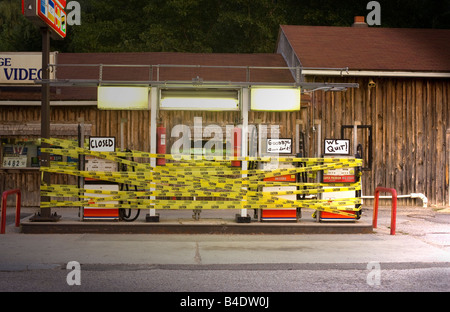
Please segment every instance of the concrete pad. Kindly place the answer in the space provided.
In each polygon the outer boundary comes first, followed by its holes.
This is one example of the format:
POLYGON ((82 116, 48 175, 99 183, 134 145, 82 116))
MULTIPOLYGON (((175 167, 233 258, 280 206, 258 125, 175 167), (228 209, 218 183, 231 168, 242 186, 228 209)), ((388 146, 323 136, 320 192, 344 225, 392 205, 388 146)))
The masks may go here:
POLYGON ((161 211, 160 222, 146 222, 144 217, 145 211, 141 211, 141 216, 135 222, 107 221, 81 221, 77 214, 79 210, 68 209, 57 212, 63 216, 58 222, 34 222, 27 218, 21 220, 21 232, 25 234, 43 234, 47 233, 60 234, 93 233, 132 234, 364 234, 372 233, 372 224, 363 219, 351 222, 318 222, 311 217, 310 213, 303 213, 303 217, 297 222, 293 221, 287 222, 259 222, 254 219, 249 223, 237 223, 234 217, 240 211, 216 211, 206 210, 202 212, 199 220, 193 220, 191 211, 161 211))

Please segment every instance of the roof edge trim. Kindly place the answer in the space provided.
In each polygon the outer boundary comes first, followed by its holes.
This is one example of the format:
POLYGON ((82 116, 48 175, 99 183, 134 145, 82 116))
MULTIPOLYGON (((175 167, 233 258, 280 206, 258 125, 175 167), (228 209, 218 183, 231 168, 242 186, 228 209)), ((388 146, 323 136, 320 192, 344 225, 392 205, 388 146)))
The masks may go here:
POLYGON ((450 78, 450 72, 425 72, 403 71, 387 71, 365 70, 350 70, 344 73, 340 73, 335 71, 328 70, 312 69, 303 69, 302 74, 306 76, 338 76, 347 77, 356 76, 379 77, 403 77, 426 78, 450 78))

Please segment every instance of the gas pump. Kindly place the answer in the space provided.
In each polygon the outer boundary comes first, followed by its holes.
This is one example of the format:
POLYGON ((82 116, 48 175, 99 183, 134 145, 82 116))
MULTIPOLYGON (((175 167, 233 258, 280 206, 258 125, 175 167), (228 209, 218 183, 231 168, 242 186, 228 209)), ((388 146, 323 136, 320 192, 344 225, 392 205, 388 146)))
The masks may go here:
MULTIPOLYGON (((324 158, 334 158, 347 159, 362 158, 362 148, 358 149, 361 153, 353 156, 350 155, 350 150, 349 148, 350 140, 343 140, 325 139, 324 144, 324 158)), ((359 176, 359 169, 355 167, 351 167, 347 168, 340 168, 325 170, 323 172, 322 179, 322 183, 338 183, 342 184, 349 183, 356 183, 360 177, 359 176)), ((319 222, 324 221, 354 221, 360 219, 360 211, 345 210, 345 208, 351 209, 358 208, 353 205, 341 206, 342 210, 347 213, 353 214, 353 216, 342 215, 324 211, 316 211, 316 217, 319 222)), ((333 200, 358 197, 360 191, 341 191, 337 192, 323 192, 320 199, 333 200)), ((333 188, 333 186, 324 186, 324 189, 328 189, 333 188)))
MULTIPOLYGON (((271 209, 269 208, 261 209, 261 221, 297 221, 297 210, 296 206, 291 208, 282 208, 271 209)), ((288 138, 277 139, 266 139, 266 147, 265 149, 267 154, 280 154, 287 155, 292 154, 292 139, 288 138)), ((275 161, 270 162, 260 162, 258 165, 258 169, 267 171, 279 169, 294 168, 293 164, 275 161)), ((276 186, 265 186, 261 189, 264 192, 297 191, 297 186, 288 186, 278 185, 276 186)), ((287 175, 265 178, 264 181, 273 182, 296 182, 296 174, 291 174, 287 175)), ((294 201, 297 199, 297 195, 281 195, 278 197, 294 201)))
MULTIPOLYGON (((85 207, 83 209, 83 220, 119 220, 119 210, 116 208, 109 209, 85 207)), ((85 155, 85 166, 84 170, 89 171, 107 171, 114 172, 119 170, 116 162, 91 156, 85 155)), ((89 137, 89 149, 93 151, 105 151, 107 152, 115 150, 115 137, 89 137)), ((118 191, 119 187, 117 183, 99 180, 92 178, 85 178, 84 184, 84 188, 90 190, 118 191)), ((108 195, 85 193, 84 195, 92 198, 93 199, 97 197, 107 197, 108 195)), ((102 202, 105 204, 117 204, 117 201, 112 201, 110 202, 102 202)))

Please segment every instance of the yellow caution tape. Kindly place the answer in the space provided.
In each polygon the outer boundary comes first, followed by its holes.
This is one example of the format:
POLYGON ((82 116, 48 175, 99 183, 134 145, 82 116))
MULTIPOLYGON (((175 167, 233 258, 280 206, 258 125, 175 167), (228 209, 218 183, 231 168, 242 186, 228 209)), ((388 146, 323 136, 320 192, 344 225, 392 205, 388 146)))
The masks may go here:
POLYGON ((363 160, 357 159, 275 157, 219 157, 205 156, 181 157, 176 155, 156 154, 135 151, 127 152, 97 152, 78 147, 75 141, 56 139, 43 139, 43 142, 59 147, 57 148, 42 148, 43 152, 75 157, 82 155, 88 155, 124 164, 131 167, 135 171, 89 171, 77 170, 75 163, 52 162, 50 167, 41 167, 41 172, 46 172, 71 175, 139 187, 141 191, 115 191, 82 189, 72 185, 41 185, 42 195, 54 198, 50 201, 41 203, 41 207, 89 207, 93 208, 172 209, 244 209, 307 208, 349 216, 355 216, 348 211, 360 211, 361 198, 351 198, 336 200, 319 200, 315 199, 299 200, 290 200, 279 197, 285 195, 312 195, 330 192, 361 191, 360 176, 357 183, 315 183, 272 181, 263 181, 263 179, 303 173, 314 174, 320 171, 341 168, 360 167, 363 160), (285 168, 268 171, 256 169, 246 170, 230 166, 230 160, 267 162, 276 160, 281 162, 304 163, 302 167, 285 168), (150 164, 128 160, 129 157, 160 158, 175 162, 167 162, 165 166, 150 167, 150 164), (264 186, 294 186, 299 189, 291 191, 264 192, 260 190, 264 186), (102 197, 90 196, 90 194, 102 195, 102 197), (75 198, 72 202, 63 198, 75 198), (206 199, 204 200, 194 200, 185 198, 206 199))
MULTIPOLYGON (((79 207, 84 206, 85 208, 108 209, 165 209, 169 210, 190 209, 240 209, 244 208, 249 209, 277 209, 296 208, 291 205, 275 204, 243 204, 238 202, 226 201, 184 201, 156 200, 152 202, 138 203, 103 204, 91 201, 77 202, 61 202, 53 201, 40 203, 42 208, 51 207, 79 207)), ((353 209, 347 208, 344 210, 338 206, 322 206, 306 205, 304 204, 298 208, 309 208, 321 211, 333 213, 338 215, 354 217, 356 215, 346 211, 358 211, 361 209, 353 209)))
MULTIPOLYGON (((127 152, 96 152, 74 146, 73 142, 60 139, 56 139, 52 138, 48 139, 42 138, 42 142, 53 145, 62 147, 67 149, 71 149, 71 153, 76 152, 82 154, 87 154, 101 158, 114 160, 114 159, 122 157, 156 158, 162 158, 167 160, 186 161, 195 161, 206 160, 215 162, 220 161, 246 161, 267 162, 276 161, 280 162, 305 163, 309 164, 326 163, 328 162, 333 163, 337 162, 342 163, 354 163, 361 167, 362 163, 362 159, 344 158, 308 158, 286 157, 251 157, 221 156, 182 155, 160 154, 156 154, 152 153, 135 151, 127 152)), ((63 149, 51 149, 52 153, 63 155, 61 151, 66 151, 63 149)), ((46 149, 45 152, 49 152, 50 149, 46 149)))

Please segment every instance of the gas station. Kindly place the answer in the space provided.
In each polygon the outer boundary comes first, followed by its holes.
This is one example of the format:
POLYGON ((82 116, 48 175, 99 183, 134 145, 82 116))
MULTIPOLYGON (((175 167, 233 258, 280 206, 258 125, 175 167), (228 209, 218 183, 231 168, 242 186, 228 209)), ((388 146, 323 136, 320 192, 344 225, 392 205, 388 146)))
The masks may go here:
POLYGON ((375 28, 280 25, 275 53, 102 52, 74 53, 50 51, 50 39, 64 38, 64 0, 23 0, 23 13, 42 30, 42 52, 0 52, 0 232, 6 252, 0 261, 1 272, 8 277, 2 288, 12 291, 131 291, 180 292, 170 303, 176 306, 251 306, 262 299, 265 307, 287 301, 266 296, 214 297, 214 292, 278 291, 385 290, 447 290, 447 280, 436 278, 448 269, 448 209, 439 210, 450 201, 448 178, 450 174, 449 86, 450 67, 438 61, 439 48, 432 52, 437 57, 428 64, 429 55, 421 56, 431 37, 445 48, 449 32, 375 28), (15 217, 10 210, 16 204, 15 217))
MULTIPOLYGON (((361 155, 349 149, 357 143, 349 140, 331 138, 321 139, 319 128, 317 149, 322 152, 319 157, 308 157, 300 121, 296 123, 295 131, 286 136, 280 129, 281 124, 249 123, 249 114, 262 112, 291 114, 300 111, 302 95, 321 90, 339 92, 348 88, 357 88, 357 84, 305 83, 299 79, 293 83, 238 81, 207 81, 198 77, 190 81, 133 80, 108 80, 102 71, 109 66, 127 68, 127 65, 99 65, 101 79, 44 79, 35 83, 55 87, 97 88, 97 104, 99 110, 150 110, 149 140, 150 151, 132 150, 123 145, 125 119, 121 121, 119 136, 84 136, 83 122, 79 124, 78 141, 43 137, 41 142, 48 145, 40 152, 78 160, 77 164, 62 161, 41 167, 41 172, 77 176, 77 185, 41 183, 41 207, 57 220, 43 220, 40 212, 22 225, 23 231, 38 231, 38 227, 53 231, 98 231, 155 232, 186 231, 191 234, 200 231, 215 232, 214 227, 225 232, 284 232, 303 233, 305 229, 323 232, 371 232, 371 225, 359 223, 361 212, 361 155), (79 211, 76 220, 66 224, 64 215, 51 214, 51 210, 65 207, 78 207, 79 211), (209 122, 205 125, 201 115, 205 112, 219 115, 232 112, 232 119, 225 120, 220 125, 209 122), (193 120, 183 120, 178 124, 170 124, 166 114, 195 111, 193 120), (192 211, 192 221, 183 224, 173 211, 192 211), (303 219, 310 213, 309 223, 303 219), (203 219, 206 210, 210 215, 203 219)), ((272 70, 301 71, 300 68, 243 67, 233 70, 272 70)), ((57 74, 65 64, 50 65, 57 74)), ((84 66, 71 64, 70 67, 84 66)))
MULTIPOLYGON (((363 123, 367 118, 354 112, 336 125, 341 127, 341 132, 321 129, 330 121, 318 116, 317 98, 321 101, 330 94, 345 94, 331 97, 329 114, 334 115, 334 99, 359 94, 359 79, 308 79, 305 74, 325 72, 332 77, 349 76, 349 67, 306 67, 295 61, 287 47, 289 42, 281 32, 277 54, 239 54, 149 53, 55 54, 50 59, 49 38, 65 38, 64 1, 56 1, 59 9, 49 8, 47 1, 23 1, 23 14, 42 29, 42 75, 32 82, 41 89, 40 145, 34 158, 39 159, 39 212, 21 225, 24 232, 49 232, 204 233, 372 233, 372 226, 361 221, 363 198, 362 178, 372 166, 372 125, 363 123), (69 122, 73 129, 69 135, 61 135, 55 130, 60 121, 69 122), (345 129, 352 129, 351 137, 344 136, 345 129), (368 140, 360 132, 369 133, 368 140)), ((377 86, 370 80, 369 86, 367 99, 371 99, 370 89, 377 86)))

